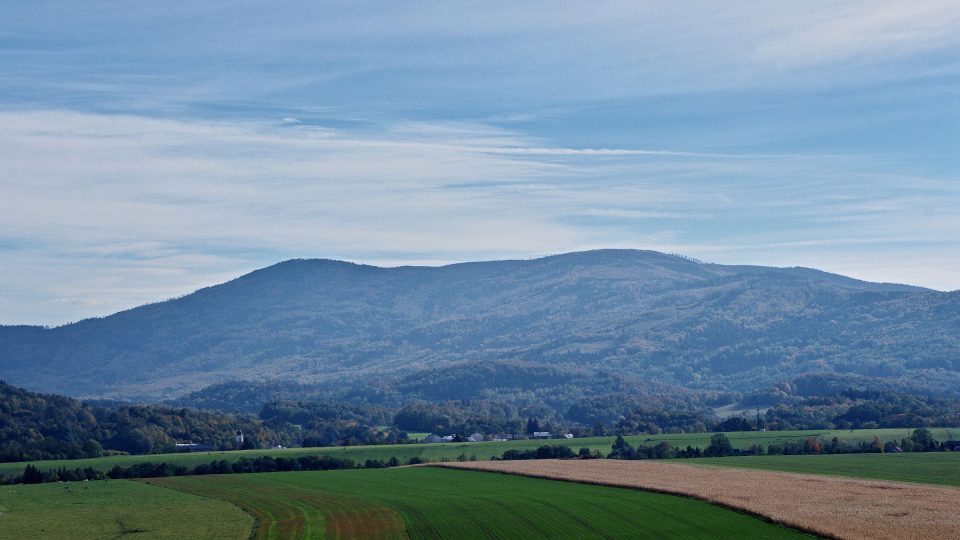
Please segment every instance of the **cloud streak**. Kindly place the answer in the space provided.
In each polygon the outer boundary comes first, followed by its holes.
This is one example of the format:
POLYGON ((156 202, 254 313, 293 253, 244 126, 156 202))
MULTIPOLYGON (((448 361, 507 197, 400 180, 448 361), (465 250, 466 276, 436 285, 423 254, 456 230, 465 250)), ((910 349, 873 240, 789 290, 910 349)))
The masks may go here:
POLYGON ((73 2, 24 3, 8 13, 9 37, 0 45, 11 96, 21 103, 43 102, 64 107, 147 113, 251 109, 322 110, 365 118, 385 113, 422 111, 427 100, 462 111, 480 107, 486 114, 523 113, 535 106, 565 106, 597 100, 636 99, 659 95, 761 87, 792 91, 799 84, 857 86, 866 78, 908 82, 931 70, 946 69, 956 75, 956 63, 929 61, 937 55, 949 57, 960 43, 960 16, 951 0, 826 2, 729 2, 716 9, 688 2, 594 2, 588 6, 539 2, 475 4, 430 3, 407 5, 383 2, 353 6, 300 1, 265 8, 250 2, 241 7, 170 0, 159 10, 144 4, 117 11, 113 3, 85 2, 82 10, 73 2), (503 111, 503 102, 516 103, 525 110, 503 111))
POLYGON ((537 255, 598 247, 634 247, 682 253, 717 262, 816 266, 856 276, 956 290, 960 285, 958 162, 960 12, 948 1, 732 2, 716 7, 684 2, 515 3, 335 4, 301 1, 275 6, 171 1, 116 9, 114 2, 21 2, 4 13, 0 59, 0 323, 58 323, 171 297, 289 257, 331 257, 382 264, 435 263, 537 255))
MULTIPOLYGON (((522 133, 491 126, 435 123, 399 124, 361 132, 279 122, 186 121, 60 111, 0 112, 0 159, 5 165, 0 203, 0 252, 6 268, 0 286, 4 299, 0 321, 59 323, 177 295, 287 257, 331 257, 383 264, 434 263, 486 258, 525 257, 592 247, 623 246, 679 252, 721 262, 794 263, 822 259, 839 248, 864 251, 864 266, 874 269, 885 245, 926 240, 930 259, 942 252, 940 269, 960 262, 945 253, 960 253, 946 225, 959 219, 960 193, 953 184, 933 179, 907 197, 894 193, 900 177, 880 181, 859 159, 834 156, 713 155, 661 150, 548 148, 522 133), (927 218, 908 220, 903 217, 919 209, 927 218)), ((955 289, 959 280, 949 272, 902 274, 892 265, 885 279, 955 289)), ((850 263, 826 268, 857 274, 858 266, 850 263)))

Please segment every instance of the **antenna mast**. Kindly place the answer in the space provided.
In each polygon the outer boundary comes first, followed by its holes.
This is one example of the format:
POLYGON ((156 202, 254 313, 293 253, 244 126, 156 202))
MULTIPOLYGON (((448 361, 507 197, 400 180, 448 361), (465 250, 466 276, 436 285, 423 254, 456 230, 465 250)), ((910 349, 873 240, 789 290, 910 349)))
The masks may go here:
POLYGON ((756 401, 756 430, 759 431, 761 430, 760 407, 759 406, 759 396, 757 396, 756 401))

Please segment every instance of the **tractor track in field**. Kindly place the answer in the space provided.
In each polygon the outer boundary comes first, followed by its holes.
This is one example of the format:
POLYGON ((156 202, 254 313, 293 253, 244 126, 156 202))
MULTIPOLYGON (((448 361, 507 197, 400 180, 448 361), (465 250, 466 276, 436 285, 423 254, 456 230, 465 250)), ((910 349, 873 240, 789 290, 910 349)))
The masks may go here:
POLYGON ((350 497, 336 496, 289 486, 262 485, 255 482, 244 483, 245 479, 230 478, 238 484, 217 482, 215 476, 205 477, 177 477, 153 479, 147 482, 198 495, 227 501, 234 504, 254 517, 255 523, 250 538, 255 539, 317 537, 322 534, 326 538, 406 537, 403 521, 395 511, 386 507, 367 504, 350 497))

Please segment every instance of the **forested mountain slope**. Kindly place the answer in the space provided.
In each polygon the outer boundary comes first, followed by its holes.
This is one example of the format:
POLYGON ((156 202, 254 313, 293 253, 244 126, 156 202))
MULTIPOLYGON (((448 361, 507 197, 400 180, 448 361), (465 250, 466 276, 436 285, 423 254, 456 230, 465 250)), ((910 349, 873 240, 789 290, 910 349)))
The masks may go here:
POLYGON ((960 293, 943 293, 904 285, 874 284, 809 269, 714 265, 649 251, 599 250, 529 260, 468 263, 437 267, 382 268, 327 260, 290 260, 180 298, 56 328, 0 327, 0 378, 33 389, 86 397, 166 399, 230 380, 293 380, 339 391, 445 399, 453 393, 480 398, 526 392, 548 395, 557 388, 576 397, 617 390, 629 392, 651 384, 682 386, 696 390, 753 390, 812 373, 842 382, 878 381, 888 387, 922 388, 950 393, 960 392, 960 293))
POLYGON ((97 407, 71 398, 50 394, 38 394, 0 382, 0 462, 46 459, 73 459, 85 457, 99 457, 105 450, 139 454, 174 450, 176 442, 193 442, 202 443, 214 449, 233 449, 236 431, 242 430, 252 443, 262 444, 291 438, 281 431, 271 429, 255 417, 218 414, 187 409, 141 405, 127 405, 114 408, 97 407))

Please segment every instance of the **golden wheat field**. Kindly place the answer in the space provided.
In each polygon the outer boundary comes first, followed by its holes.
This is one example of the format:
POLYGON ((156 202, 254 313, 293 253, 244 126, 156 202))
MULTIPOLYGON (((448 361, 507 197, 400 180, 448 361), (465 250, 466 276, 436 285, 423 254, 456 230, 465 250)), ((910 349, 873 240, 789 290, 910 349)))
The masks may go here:
POLYGON ((761 516, 776 522, 824 536, 847 539, 888 538, 908 539, 960 538, 960 490, 926 485, 764 471, 756 471, 696 466, 659 461, 579 460, 532 460, 449 463, 440 465, 563 480, 634 488, 693 497, 761 516))

